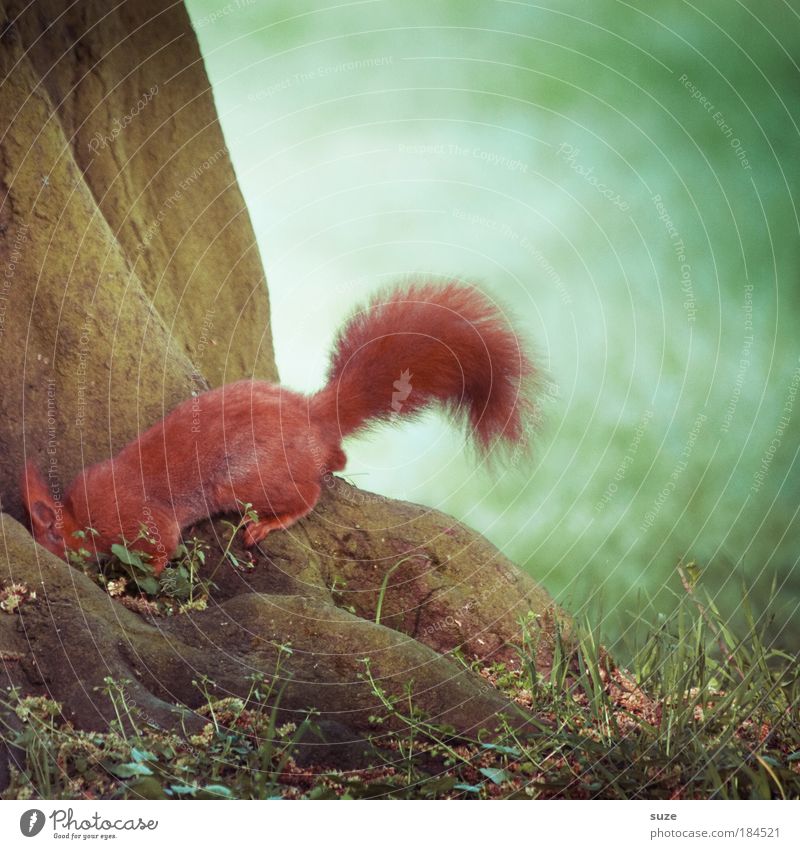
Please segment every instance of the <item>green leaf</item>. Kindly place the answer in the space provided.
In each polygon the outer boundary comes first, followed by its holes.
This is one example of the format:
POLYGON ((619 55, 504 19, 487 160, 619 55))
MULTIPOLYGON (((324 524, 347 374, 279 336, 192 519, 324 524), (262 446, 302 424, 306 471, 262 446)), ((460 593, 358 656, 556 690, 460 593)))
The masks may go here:
POLYGON ((111 549, 112 553, 124 564, 143 570, 146 568, 140 555, 138 552, 130 551, 124 546, 117 544, 112 544, 111 549))
POLYGON ((175 795, 192 795, 196 793, 198 788, 193 786, 185 785, 174 784, 169 786, 168 790, 175 795))
POLYGON ((686 575, 691 589, 696 587, 701 576, 701 570, 696 562, 697 561, 691 561, 684 566, 686 575))
POLYGON ((145 764, 137 763, 128 763, 124 764, 119 764, 111 767, 109 771, 118 778, 130 778, 134 776, 148 776, 153 774, 151 770, 145 764))
POLYGON ((141 750, 135 747, 131 748, 131 756, 133 761, 137 763, 141 763, 144 761, 157 761, 157 756, 150 752, 145 750, 141 750))
POLYGON ((482 768, 478 771, 495 784, 499 785, 511 778, 506 770, 502 769, 488 767, 486 768, 482 768))
POLYGON ((452 791, 457 785, 457 779, 452 776, 444 776, 444 777, 432 779, 423 783, 422 788, 427 795, 437 796, 445 794, 452 791))
POLYGON ((499 753, 517 757, 521 756, 521 752, 519 748, 506 746, 498 744, 488 743, 483 743, 482 748, 489 750, 496 751, 499 753))
POLYGON ((215 784, 216 785, 206 785, 198 794, 198 798, 224 798, 231 799, 235 798, 233 793, 227 786, 215 784))
POLYGON ((137 585, 141 591, 149 595, 157 595, 161 589, 158 580, 153 577, 145 577, 147 578, 136 579, 137 585))
POLYGON ((460 784, 456 784, 453 789, 458 790, 477 793, 480 792, 481 787, 478 785, 460 784))

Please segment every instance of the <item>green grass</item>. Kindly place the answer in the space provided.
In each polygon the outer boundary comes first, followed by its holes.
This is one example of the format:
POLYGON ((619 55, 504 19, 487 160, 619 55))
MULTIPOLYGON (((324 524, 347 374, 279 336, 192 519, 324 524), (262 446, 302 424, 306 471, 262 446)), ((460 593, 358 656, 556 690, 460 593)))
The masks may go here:
POLYGON ((125 682, 108 681, 106 690, 118 714, 105 733, 79 732, 62 720, 58 704, 12 692, 2 708, 15 713, 23 729, 4 728, 4 736, 24 753, 25 771, 14 770, 4 798, 375 798, 724 798, 800 798, 800 682, 797 658, 769 647, 764 641, 769 619, 755 620, 744 603, 750 625, 746 634, 733 635, 710 602, 704 601, 683 570, 685 596, 671 616, 653 624, 626 671, 613 666, 601 645, 600 637, 588 624, 579 629, 577 652, 559 643, 551 673, 541 676, 531 663, 536 641, 529 634, 519 649, 519 665, 471 665, 487 680, 533 714, 536 731, 523 737, 509 729, 493 739, 464 739, 428 721, 408 696, 390 698, 372 677, 368 662, 363 671, 382 707, 374 716, 375 733, 370 768, 348 773, 318 765, 301 768, 292 757, 298 740, 314 726, 313 714, 298 725, 278 725, 278 669, 272 680, 254 679, 248 699, 215 699, 211 681, 197 682, 205 697, 205 727, 197 734, 164 734, 142 724, 125 700, 125 682))

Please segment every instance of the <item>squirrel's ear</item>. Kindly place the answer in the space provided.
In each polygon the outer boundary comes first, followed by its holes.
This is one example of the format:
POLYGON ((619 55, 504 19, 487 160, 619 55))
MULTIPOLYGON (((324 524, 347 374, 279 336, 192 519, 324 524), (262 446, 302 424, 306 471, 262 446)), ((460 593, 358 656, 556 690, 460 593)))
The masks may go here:
POLYGON ((30 461, 23 471, 21 482, 21 493, 23 501, 30 517, 34 537, 39 543, 52 550, 52 546, 57 546, 63 545, 63 535, 56 511, 56 507, 51 498, 46 485, 35 465, 30 461))
POLYGON ((44 501, 38 500, 30 504, 29 509, 34 538, 43 545, 63 542, 63 535, 58 526, 56 513, 52 505, 44 501))

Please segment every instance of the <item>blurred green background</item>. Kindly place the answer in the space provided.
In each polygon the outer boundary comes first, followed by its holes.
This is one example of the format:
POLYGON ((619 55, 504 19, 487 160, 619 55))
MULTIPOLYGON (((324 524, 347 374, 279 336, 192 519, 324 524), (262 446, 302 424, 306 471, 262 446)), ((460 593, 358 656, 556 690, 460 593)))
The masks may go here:
POLYGON ((546 425, 533 459, 493 475, 476 463, 461 434, 436 415, 350 442, 348 474, 359 486, 445 510, 481 531, 577 614, 589 610, 609 642, 620 652, 683 593, 675 568, 680 559, 699 562, 703 585, 726 615, 740 621, 744 587, 758 617, 769 609, 771 638, 787 649, 800 650, 799 483, 798 189, 800 161, 800 3, 711 0, 698 6, 676 0, 655 4, 615 2, 358 2, 345 4, 189 0, 189 8, 214 88, 220 119, 255 228, 269 281, 278 364, 284 383, 307 391, 320 386, 334 329, 363 297, 386 282, 416 273, 458 276, 478 283, 511 308, 537 351, 550 380, 546 425), (778 596, 768 605, 773 580, 778 596))

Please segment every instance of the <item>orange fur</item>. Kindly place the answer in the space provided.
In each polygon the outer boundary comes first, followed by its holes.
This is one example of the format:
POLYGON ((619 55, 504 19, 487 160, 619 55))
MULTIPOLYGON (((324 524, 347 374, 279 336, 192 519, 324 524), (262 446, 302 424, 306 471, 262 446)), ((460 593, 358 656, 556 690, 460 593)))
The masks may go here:
POLYGON ((502 314, 480 291, 457 284, 417 283, 377 297, 350 318, 337 337, 326 387, 307 397, 266 381, 242 380, 187 399, 112 458, 85 469, 68 487, 62 505, 54 501, 34 464, 26 465, 20 486, 36 540, 57 555, 93 545, 95 555, 107 554, 114 542, 137 540, 132 547, 149 554, 156 574, 160 573, 178 545, 181 530, 203 518, 252 504, 260 519, 247 525, 244 542, 252 546, 273 530, 288 527, 315 508, 325 476, 346 466, 341 439, 372 422, 413 415, 434 403, 467 418, 478 445, 487 450, 498 438, 515 445, 525 439, 524 417, 531 408, 526 387, 535 370, 502 314), (73 532, 90 527, 95 532, 81 542, 73 532), (135 540, 145 528, 147 538, 135 540))

